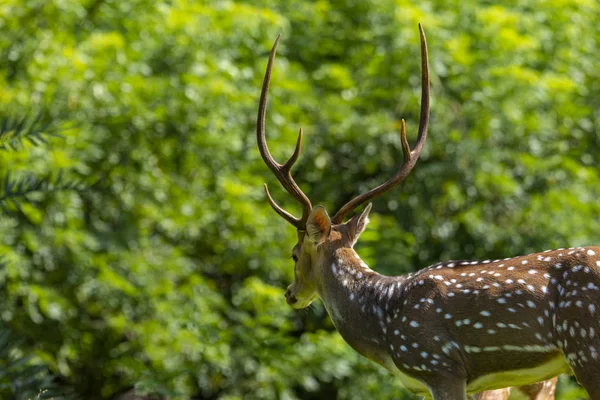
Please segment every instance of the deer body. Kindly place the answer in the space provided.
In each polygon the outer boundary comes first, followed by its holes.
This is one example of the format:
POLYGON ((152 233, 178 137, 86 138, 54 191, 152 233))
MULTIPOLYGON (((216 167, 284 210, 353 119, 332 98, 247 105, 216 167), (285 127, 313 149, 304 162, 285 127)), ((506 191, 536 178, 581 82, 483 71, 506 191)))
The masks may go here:
MULTIPOLYGON (((342 337, 358 352, 400 376, 405 386, 415 392, 426 396, 429 392, 428 377, 450 369, 457 379, 465 379, 467 394, 506 387, 508 381, 514 386, 545 380, 571 371, 563 350, 571 342, 598 335, 598 329, 588 324, 586 328, 580 323, 596 317, 595 304, 600 304, 600 269, 597 265, 600 247, 563 249, 503 260, 467 261, 452 261, 436 264, 410 275, 393 277, 383 276, 369 269, 354 251, 346 248, 332 252, 333 257, 324 261, 321 274, 324 284, 318 288, 318 293, 342 337), (578 282, 588 282, 577 290, 578 282), (563 316, 578 313, 576 318, 563 316)), ((599 356, 594 350, 580 354, 566 353, 583 365, 585 360, 599 356)))
POLYGON ((258 147, 262 157, 286 190, 303 206, 302 218, 296 218, 275 203, 265 184, 267 198, 273 209, 298 230, 298 241, 291 252, 294 263, 294 280, 285 293, 288 304, 295 308, 305 308, 318 297, 322 300, 336 328, 349 345, 361 354, 394 372, 408 389, 436 400, 465 400, 467 394, 510 386, 527 385, 548 379, 564 372, 572 372, 594 400, 600 400, 600 319, 597 313, 600 306, 600 247, 560 249, 511 258, 479 261, 450 261, 436 264, 415 273, 395 277, 383 276, 370 269, 352 248, 368 224, 371 203, 359 214, 344 222, 345 217, 354 209, 399 184, 414 167, 426 140, 429 117, 429 74, 425 36, 420 26, 422 65, 422 88, 420 122, 416 144, 411 151, 406 136, 406 125, 402 119, 400 135, 404 159, 396 174, 386 182, 350 200, 331 219, 323 207, 313 207, 289 172, 299 155, 302 139, 301 129, 294 153, 286 163, 280 164, 273 159, 266 144, 265 133, 266 101, 278 38, 271 52, 261 94, 257 124, 258 147))

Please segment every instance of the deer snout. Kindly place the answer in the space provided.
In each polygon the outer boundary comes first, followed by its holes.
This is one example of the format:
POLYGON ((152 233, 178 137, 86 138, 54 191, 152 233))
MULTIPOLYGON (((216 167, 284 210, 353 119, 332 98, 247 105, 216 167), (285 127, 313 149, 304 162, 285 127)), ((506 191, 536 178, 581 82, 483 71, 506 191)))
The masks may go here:
POLYGON ((287 303, 291 305, 292 304, 296 303, 297 301, 296 297, 291 293, 290 287, 288 287, 284 294, 286 299, 287 303))

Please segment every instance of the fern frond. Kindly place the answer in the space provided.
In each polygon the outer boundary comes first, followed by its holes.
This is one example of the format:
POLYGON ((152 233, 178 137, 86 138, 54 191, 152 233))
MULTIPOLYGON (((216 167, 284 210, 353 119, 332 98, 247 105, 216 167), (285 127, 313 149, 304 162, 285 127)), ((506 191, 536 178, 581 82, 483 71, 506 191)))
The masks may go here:
POLYGON ((28 173, 15 177, 8 170, 5 176, 2 190, 0 193, 0 204, 9 202, 18 207, 18 201, 25 201, 29 203, 36 204, 31 195, 40 194, 47 194, 68 191, 72 191, 81 193, 89 190, 97 185, 97 182, 93 184, 89 185, 77 179, 65 179, 62 170, 55 176, 49 175, 41 177, 35 176, 34 174, 28 173))
POLYGON ((59 133, 59 127, 50 120, 45 121, 44 112, 39 112, 34 118, 27 115, 22 117, 0 116, 0 150, 18 150, 23 148, 24 140, 36 146, 48 143, 46 137, 62 137, 59 133))

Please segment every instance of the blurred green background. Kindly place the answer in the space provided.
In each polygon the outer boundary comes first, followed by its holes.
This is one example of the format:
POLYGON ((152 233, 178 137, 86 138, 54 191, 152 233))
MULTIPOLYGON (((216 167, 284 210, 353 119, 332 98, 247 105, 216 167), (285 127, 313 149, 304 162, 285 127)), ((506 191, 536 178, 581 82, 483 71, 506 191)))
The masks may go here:
MULTIPOLYGON (((600 159, 600 2, 593 0, 471 1, 341 0, 337 1, 49 0, 1 0, 0 5, 0 116, 4 119, 40 116, 56 128, 63 138, 48 137, 47 146, 25 145, 0 153, 0 177, 34 176, 53 181, 61 174, 83 184, 102 183, 87 190, 42 190, 11 196, 3 180, 0 227, 0 319, 4 331, 0 345, 0 398, 25 398, 50 384, 56 392, 86 399, 110 399, 130 389, 172 399, 413 399, 388 372, 359 356, 338 336, 320 303, 305 311, 292 311, 285 303, 282 292, 292 277, 291 247, 295 244, 295 230, 269 208, 261 185, 267 181, 276 200, 298 215, 299 207, 280 187, 261 159, 254 143, 257 102, 268 53, 277 33, 283 35, 275 67, 267 119, 267 136, 274 156, 281 161, 291 154, 299 126, 305 130, 304 150, 293 174, 310 198, 331 212, 354 195, 390 177, 402 156, 398 133, 399 119, 406 118, 411 144, 416 137, 420 92, 418 22, 423 24, 428 39, 432 77, 432 112, 428 143, 414 172, 401 187, 375 201, 370 225, 356 248, 368 263, 383 274, 402 274, 444 259, 505 257, 557 247, 600 243, 600 183, 597 163, 600 159)), ((566 376, 560 382, 558 400, 585 396, 566 376)))

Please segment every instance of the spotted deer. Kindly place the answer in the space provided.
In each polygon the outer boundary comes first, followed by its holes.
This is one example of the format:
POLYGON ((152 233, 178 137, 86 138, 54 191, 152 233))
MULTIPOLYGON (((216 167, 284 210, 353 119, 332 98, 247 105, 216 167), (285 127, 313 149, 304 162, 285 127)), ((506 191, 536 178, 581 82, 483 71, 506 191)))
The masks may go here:
POLYGON ((461 260, 440 262, 414 273, 398 276, 384 276, 369 268, 353 248, 369 221, 370 200, 388 191, 404 180, 414 167, 426 141, 429 119, 429 71, 426 38, 419 24, 421 48, 421 109, 416 144, 410 149, 404 119, 400 126, 400 140, 404 159, 394 175, 384 183, 351 199, 330 218, 323 206, 312 207, 311 202, 295 181, 290 172, 301 151, 302 133, 300 129, 294 153, 281 165, 270 154, 265 137, 265 121, 268 90, 279 37, 271 50, 261 91, 257 122, 257 139, 260 155, 281 184, 302 205, 302 215, 298 219, 276 203, 265 184, 266 197, 274 211, 297 229, 297 241, 291 252, 294 263, 294 280, 284 293, 287 303, 296 310, 306 307, 317 298, 321 299, 337 330, 348 344, 359 353, 393 372, 409 391, 438 400, 464 400, 468 394, 543 381, 562 373, 573 373, 592 399, 600 400, 600 320, 598 316, 600 301, 600 247, 561 248, 522 256, 476 261, 461 260), (364 210, 344 223, 347 215, 366 202, 364 210))
POLYGON ((510 388, 510 387, 501 389, 485 391, 472 396, 472 400, 508 400, 512 392, 513 393, 521 394, 521 396, 529 400, 554 400, 556 385, 558 378, 556 377, 545 381, 523 386, 516 388, 510 388))

